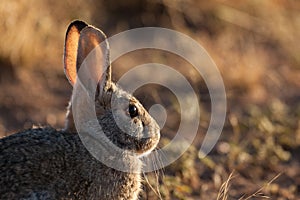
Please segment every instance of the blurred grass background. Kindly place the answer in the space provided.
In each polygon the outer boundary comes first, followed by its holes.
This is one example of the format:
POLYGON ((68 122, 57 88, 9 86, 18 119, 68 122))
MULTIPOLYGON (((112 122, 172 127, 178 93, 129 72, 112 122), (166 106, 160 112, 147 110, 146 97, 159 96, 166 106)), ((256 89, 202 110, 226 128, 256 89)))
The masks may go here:
MULTIPOLYGON (((300 67, 300 2, 296 0, 254 0, 236 1, 217 0, 209 1, 185 0, 144 0, 113 1, 96 0, 60 1, 13 0, 0 2, 0 137, 34 125, 47 124, 59 128, 63 127, 66 108, 71 92, 71 88, 63 73, 62 57, 65 32, 68 25, 73 19, 81 19, 100 28, 109 36, 135 27, 156 26, 169 28, 185 33, 200 43, 208 52, 219 68, 225 83, 228 103, 227 117, 223 133, 214 150, 204 159, 200 160, 197 152, 209 123, 210 101, 207 89, 201 77, 184 61, 170 54, 147 50, 139 52, 133 52, 118 59, 113 65, 113 73, 116 80, 131 67, 148 62, 157 62, 172 66, 184 74, 193 85, 201 100, 201 118, 198 136, 190 149, 175 163, 163 170, 163 176, 147 175, 149 183, 145 181, 142 199, 216 199, 223 193, 227 199, 263 199, 267 196, 273 199, 300 199, 300 193, 300 67), (222 185, 227 180, 230 186, 226 192, 219 191, 222 185), (234 170, 233 178, 228 178, 234 170), (281 175, 271 182, 277 174, 281 175)), ((136 92, 147 108, 152 102, 165 104, 168 109, 168 118, 163 131, 162 145, 172 138, 180 118, 171 94, 161 87, 156 86, 156 90, 144 87, 136 92)))

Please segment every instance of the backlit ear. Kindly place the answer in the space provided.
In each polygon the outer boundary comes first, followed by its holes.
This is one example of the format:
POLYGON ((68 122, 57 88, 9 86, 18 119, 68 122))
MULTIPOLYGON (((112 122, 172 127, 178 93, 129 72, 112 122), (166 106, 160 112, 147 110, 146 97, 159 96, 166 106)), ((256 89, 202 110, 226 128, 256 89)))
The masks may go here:
POLYGON ((106 38, 105 34, 98 29, 91 26, 86 26, 80 33, 77 54, 77 60, 76 64, 77 68, 77 73, 78 77, 83 84, 87 87, 92 84, 93 85, 98 84, 101 93, 105 89, 109 88, 111 84, 111 70, 109 56, 109 47, 106 38))
POLYGON ((76 65, 77 59, 77 52, 80 35, 80 31, 84 28, 88 26, 85 22, 77 20, 71 23, 68 28, 66 34, 64 52, 64 68, 65 74, 72 85, 74 85, 76 81, 77 69, 76 65))

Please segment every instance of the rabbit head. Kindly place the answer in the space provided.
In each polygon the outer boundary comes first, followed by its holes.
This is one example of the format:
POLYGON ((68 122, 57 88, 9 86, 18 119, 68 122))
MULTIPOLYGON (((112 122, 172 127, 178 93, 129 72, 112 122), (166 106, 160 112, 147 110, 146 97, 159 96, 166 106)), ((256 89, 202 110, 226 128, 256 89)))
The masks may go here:
MULTIPOLYGON (((101 126, 106 138, 110 140, 115 145, 123 149, 129 150, 140 155, 145 155, 155 148, 160 138, 160 129, 156 122, 148 113, 138 100, 130 94, 124 91, 111 81, 111 67, 109 57, 109 48, 106 37, 100 30, 81 21, 75 21, 70 24, 66 34, 64 54, 64 65, 65 73, 69 81, 74 88, 79 79, 87 88, 91 84, 96 84, 94 100, 95 110, 99 125, 101 126), (86 77, 78 75, 81 69, 84 65, 89 72, 87 72, 88 76, 86 77)), ((77 132, 74 121, 74 116, 72 112, 72 106, 70 102, 66 123, 65 130, 71 132, 77 132)), ((80 113, 87 112, 82 104, 80 113)))

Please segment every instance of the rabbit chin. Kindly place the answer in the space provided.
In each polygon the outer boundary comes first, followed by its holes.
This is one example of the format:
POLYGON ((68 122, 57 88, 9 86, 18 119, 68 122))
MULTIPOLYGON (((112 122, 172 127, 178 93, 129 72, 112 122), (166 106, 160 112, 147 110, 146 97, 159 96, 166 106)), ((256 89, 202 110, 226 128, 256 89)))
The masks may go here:
POLYGON ((136 151, 136 156, 139 158, 146 156, 148 156, 156 147, 156 145, 153 145, 152 147, 146 150, 140 151, 136 151))
POLYGON ((149 155, 156 147, 158 143, 159 139, 159 137, 157 138, 148 138, 146 139, 147 141, 140 145, 143 145, 139 148, 135 149, 135 152, 133 153, 136 153, 137 157, 141 157, 149 155))

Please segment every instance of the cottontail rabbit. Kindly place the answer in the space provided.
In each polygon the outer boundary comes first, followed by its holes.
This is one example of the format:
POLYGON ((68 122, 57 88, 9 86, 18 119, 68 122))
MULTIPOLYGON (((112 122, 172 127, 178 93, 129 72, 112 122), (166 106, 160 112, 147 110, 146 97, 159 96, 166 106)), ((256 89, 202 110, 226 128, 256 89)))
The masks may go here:
MULTIPOLYGON (((94 57, 89 58, 103 74, 99 79, 98 73, 92 73, 87 82, 91 80, 98 83, 93 101, 98 124, 102 127, 104 134, 98 134, 99 140, 111 142, 123 151, 121 159, 123 163, 130 165, 135 164, 135 172, 117 170, 96 159, 84 146, 74 120, 74 110, 71 103, 68 109, 65 130, 56 130, 50 127, 29 129, 7 137, 0 140, 0 199, 110 199, 137 199, 140 189, 140 177, 141 163, 133 161, 128 152, 142 156, 147 154, 155 148, 160 138, 159 127, 155 121, 135 98, 122 90, 111 81, 111 68, 109 62, 109 48, 106 42, 106 36, 99 30, 81 21, 74 21, 69 25, 66 35, 64 57, 65 73, 73 87, 73 100, 79 97, 74 96, 74 91, 79 84, 77 74, 85 59, 92 50, 96 49, 94 57), (114 96, 116 102, 113 106, 111 100, 114 96), (123 122, 117 125, 116 118, 123 122), (108 62, 108 68, 104 67, 108 62), (102 46, 97 46, 102 42, 102 46)), ((79 104, 81 109, 76 111, 79 116, 84 116, 85 110, 84 104, 79 104)), ((84 131, 88 133, 92 128, 84 131)))

